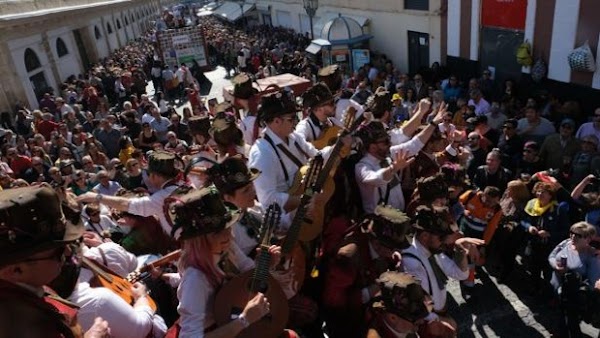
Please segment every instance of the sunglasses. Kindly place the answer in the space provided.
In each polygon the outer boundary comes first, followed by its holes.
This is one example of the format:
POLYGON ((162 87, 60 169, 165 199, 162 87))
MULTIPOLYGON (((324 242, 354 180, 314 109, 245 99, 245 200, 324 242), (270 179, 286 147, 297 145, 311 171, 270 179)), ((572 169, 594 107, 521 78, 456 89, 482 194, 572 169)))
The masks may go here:
POLYGON ((579 239, 584 238, 584 235, 571 231, 570 232, 570 236, 575 237, 573 238, 579 239))

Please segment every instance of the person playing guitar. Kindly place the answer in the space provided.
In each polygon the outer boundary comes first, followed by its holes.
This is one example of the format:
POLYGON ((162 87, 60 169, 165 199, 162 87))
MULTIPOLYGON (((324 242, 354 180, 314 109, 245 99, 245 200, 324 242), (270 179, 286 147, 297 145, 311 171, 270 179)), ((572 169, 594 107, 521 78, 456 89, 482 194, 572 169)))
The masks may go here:
MULTIPOLYGON (((233 320, 224 325, 217 327, 213 308, 216 292, 225 282, 227 273, 232 270, 243 272, 249 271, 255 266, 254 262, 243 253, 232 239, 231 226, 239 219, 240 213, 226 208, 217 191, 207 188, 190 191, 181 196, 174 197, 167 201, 165 211, 175 230, 180 236, 182 244, 182 256, 179 263, 181 279, 177 294, 179 301, 178 311, 181 319, 169 331, 166 337, 192 337, 196 338, 209 337, 235 337, 247 327, 258 321, 270 312, 270 302, 261 292, 249 299, 241 313, 233 320)), ((273 257, 273 262, 278 262, 280 248, 272 245, 268 251, 273 257)))

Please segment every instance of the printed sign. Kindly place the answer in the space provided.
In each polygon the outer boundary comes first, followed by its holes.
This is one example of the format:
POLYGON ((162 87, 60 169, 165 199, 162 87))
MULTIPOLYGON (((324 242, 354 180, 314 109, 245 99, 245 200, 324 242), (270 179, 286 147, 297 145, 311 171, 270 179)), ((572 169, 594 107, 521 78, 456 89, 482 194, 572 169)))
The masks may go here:
POLYGON ((369 63, 370 61, 370 51, 367 49, 356 49, 352 50, 352 60, 353 70, 357 70, 364 65, 369 63))

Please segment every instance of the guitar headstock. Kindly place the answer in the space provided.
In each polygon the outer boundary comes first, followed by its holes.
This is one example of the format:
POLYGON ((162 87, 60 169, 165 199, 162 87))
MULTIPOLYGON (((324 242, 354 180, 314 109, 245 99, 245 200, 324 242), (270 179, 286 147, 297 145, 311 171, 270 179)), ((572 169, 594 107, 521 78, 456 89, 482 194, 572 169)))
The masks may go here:
POLYGON ((142 274, 143 273, 139 270, 134 270, 136 271, 133 271, 126 276, 126 280, 131 283, 133 284, 138 281, 139 281, 142 274))
POLYGON ((273 203, 267 208, 262 225, 261 226, 259 239, 260 239, 261 246, 269 246, 270 244, 271 238, 275 229, 279 224, 281 220, 282 211, 280 206, 276 203, 273 203))
POLYGON ((307 187, 307 190, 312 188, 316 184, 319 174, 323 168, 324 162, 323 156, 319 153, 313 158, 309 160, 308 167, 307 171, 302 180, 302 184, 307 187))
POLYGON ((349 106, 346 111, 346 113, 342 122, 345 129, 351 129, 356 119, 356 115, 357 111, 355 107, 351 106, 349 106))

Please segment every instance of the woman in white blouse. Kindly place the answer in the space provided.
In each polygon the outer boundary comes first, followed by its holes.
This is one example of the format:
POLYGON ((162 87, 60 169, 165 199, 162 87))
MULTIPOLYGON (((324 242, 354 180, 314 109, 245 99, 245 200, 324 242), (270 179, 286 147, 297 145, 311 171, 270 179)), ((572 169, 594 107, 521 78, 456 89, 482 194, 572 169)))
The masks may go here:
MULTIPOLYGON (((166 202, 171 203, 169 208, 175 236, 180 236, 182 243, 182 256, 179 263, 179 269, 181 273, 181 281, 177 291, 179 301, 178 310, 180 317, 178 325, 170 330, 168 337, 195 338, 235 337, 246 327, 259 320, 270 311, 270 304, 263 294, 259 293, 248 302, 240 315, 234 320, 218 328, 213 313, 214 301, 217 289, 225 282, 225 272, 220 265, 227 259, 241 274, 255 267, 254 262, 243 253, 232 239, 231 226, 239 219, 239 213, 227 209, 216 191, 206 188, 195 190, 166 202), (176 334, 173 330, 179 330, 176 334)), ((272 262, 279 262, 280 247, 271 246, 269 251, 273 256, 272 262)))

